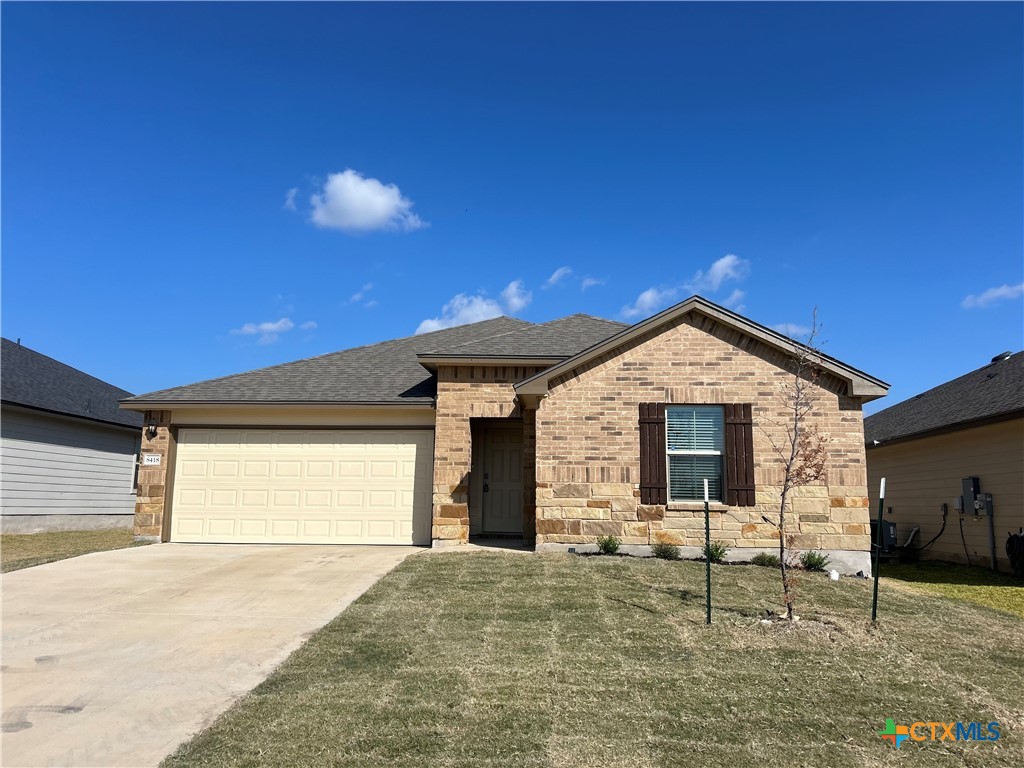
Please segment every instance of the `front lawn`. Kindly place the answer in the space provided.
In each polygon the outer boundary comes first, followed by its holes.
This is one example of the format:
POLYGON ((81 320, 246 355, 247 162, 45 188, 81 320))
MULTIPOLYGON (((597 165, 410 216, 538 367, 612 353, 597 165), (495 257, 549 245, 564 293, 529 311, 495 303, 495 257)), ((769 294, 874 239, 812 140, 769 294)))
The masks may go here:
POLYGON ((132 530, 127 528, 91 531, 66 531, 31 534, 0 534, 0 571, 7 572, 90 553, 135 546, 132 530))
POLYGON ((764 625, 758 620, 766 608, 780 610, 775 570, 753 566, 715 566, 716 610, 712 627, 704 626, 704 565, 628 558, 486 553, 432 553, 411 557, 311 639, 262 684, 166 761, 169 766, 594 766, 883 766, 1019 766, 1024 743, 1024 620, 968 603, 882 586, 879 627, 869 626, 871 582, 849 579, 834 583, 818 573, 800 576, 797 626, 764 625), (1000 721, 1004 738, 996 742, 910 742, 897 750, 877 735, 888 717, 905 726, 915 721, 1000 721))
POLYGON ((879 572, 883 578, 891 579, 894 583, 955 599, 964 600, 1016 614, 1024 619, 1024 581, 1007 574, 992 571, 986 568, 931 561, 904 563, 895 566, 883 564, 879 572))

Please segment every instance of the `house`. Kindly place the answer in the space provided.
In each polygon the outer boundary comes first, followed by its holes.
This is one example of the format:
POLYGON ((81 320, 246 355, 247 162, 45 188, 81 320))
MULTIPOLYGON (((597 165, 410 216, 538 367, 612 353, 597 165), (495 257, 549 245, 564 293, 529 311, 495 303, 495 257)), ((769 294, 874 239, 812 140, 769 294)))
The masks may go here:
POLYGON ((55 530, 82 530, 133 526, 134 517, 136 462, 140 447, 142 415, 119 408, 118 401, 131 394, 10 340, 2 339, 0 365, 0 529, 5 533, 31 533, 55 530))
MULTIPOLYGON (((695 551, 703 542, 702 478, 711 477, 713 536, 733 547, 736 559, 777 546, 774 527, 761 518, 776 509, 779 465, 767 437, 781 434, 773 422, 783 402, 780 389, 798 345, 788 338, 699 297, 694 297, 633 326, 579 314, 538 325, 505 317, 363 347, 126 399, 121 407, 144 411, 146 425, 136 518, 137 535, 181 542, 290 542, 457 545, 482 536, 519 536, 543 550, 593 547, 599 535, 617 535, 628 549, 666 541, 695 551)), ((797 520, 795 547, 828 550, 841 568, 868 571, 869 539, 861 404, 884 395, 888 385, 839 361, 822 356, 815 421, 830 438, 827 483, 800 489, 793 502, 797 520)))
POLYGON ((909 548, 924 558, 975 564, 1011 571, 1005 544, 1008 535, 1024 528, 1024 352, 1001 354, 986 365, 864 419, 870 488, 875 509, 880 478, 887 478, 884 518, 896 522, 898 543, 903 546, 913 533, 909 548), (985 494, 991 494, 991 516, 985 502, 985 494), (964 481, 976 477, 978 482, 969 481, 966 495, 964 481))

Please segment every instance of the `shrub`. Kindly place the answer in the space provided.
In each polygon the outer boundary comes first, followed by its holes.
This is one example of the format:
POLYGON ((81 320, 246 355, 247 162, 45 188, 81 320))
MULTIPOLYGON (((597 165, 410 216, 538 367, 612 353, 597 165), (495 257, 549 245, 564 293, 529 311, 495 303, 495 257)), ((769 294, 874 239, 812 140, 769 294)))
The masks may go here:
POLYGON ((824 571, 829 563, 829 557, 821 552, 815 551, 805 551, 800 556, 800 562, 803 568, 809 571, 824 571))
POLYGON ((712 541, 704 547, 704 556, 713 563, 722 563, 729 548, 722 542, 716 541, 712 541))
POLYGON ((618 551, 621 542, 618 538, 612 535, 598 537, 597 545, 601 553, 606 554, 614 554, 618 551))
POLYGON ((751 563, 755 565, 769 567, 779 567, 781 562, 779 557, 775 554, 767 552, 760 552, 753 556, 751 563))
POLYGON ((664 543, 657 543, 652 546, 652 553, 657 558, 669 560, 680 560, 682 556, 680 548, 676 545, 664 543))

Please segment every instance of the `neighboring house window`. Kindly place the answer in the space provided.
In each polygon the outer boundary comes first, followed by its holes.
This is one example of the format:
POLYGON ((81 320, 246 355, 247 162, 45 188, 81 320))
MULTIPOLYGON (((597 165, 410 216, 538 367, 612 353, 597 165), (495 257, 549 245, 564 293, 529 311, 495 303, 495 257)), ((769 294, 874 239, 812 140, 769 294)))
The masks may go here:
POLYGON ((133 463, 134 463, 132 485, 132 491, 136 493, 138 485, 138 481, 141 459, 141 437, 135 437, 134 442, 135 449, 133 463))
POLYGON ((713 501, 723 501, 723 492, 724 415, 722 406, 667 406, 665 410, 666 442, 669 501, 685 501, 704 500, 704 479, 709 480, 709 498, 713 501))

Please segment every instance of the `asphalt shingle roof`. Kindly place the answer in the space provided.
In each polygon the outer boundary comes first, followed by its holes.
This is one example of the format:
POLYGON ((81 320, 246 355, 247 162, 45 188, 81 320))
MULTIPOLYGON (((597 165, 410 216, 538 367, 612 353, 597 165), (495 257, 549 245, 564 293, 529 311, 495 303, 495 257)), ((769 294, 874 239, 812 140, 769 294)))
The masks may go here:
POLYGON ((533 325, 488 338, 457 344, 447 344, 431 351, 431 354, 458 356, 487 356, 568 358, 604 340, 628 327, 626 324, 582 314, 577 314, 537 325, 533 325))
POLYGON ((336 352, 316 357, 174 388, 147 393, 127 400, 131 404, 188 402, 333 403, 382 403, 431 404, 436 393, 435 377, 421 365, 417 356, 443 345, 456 345, 503 334, 530 326, 529 322, 507 317, 494 319, 336 352))
POLYGON ((999 360, 927 391, 866 418, 864 422, 866 443, 870 445, 876 440, 881 442, 960 425, 1024 410, 1024 352, 1019 352, 1006 359, 999 360))
POLYGON ((5 338, 0 341, 0 399, 4 402, 94 420, 132 427, 142 427, 142 414, 120 410, 118 401, 132 394, 33 350, 5 338))

